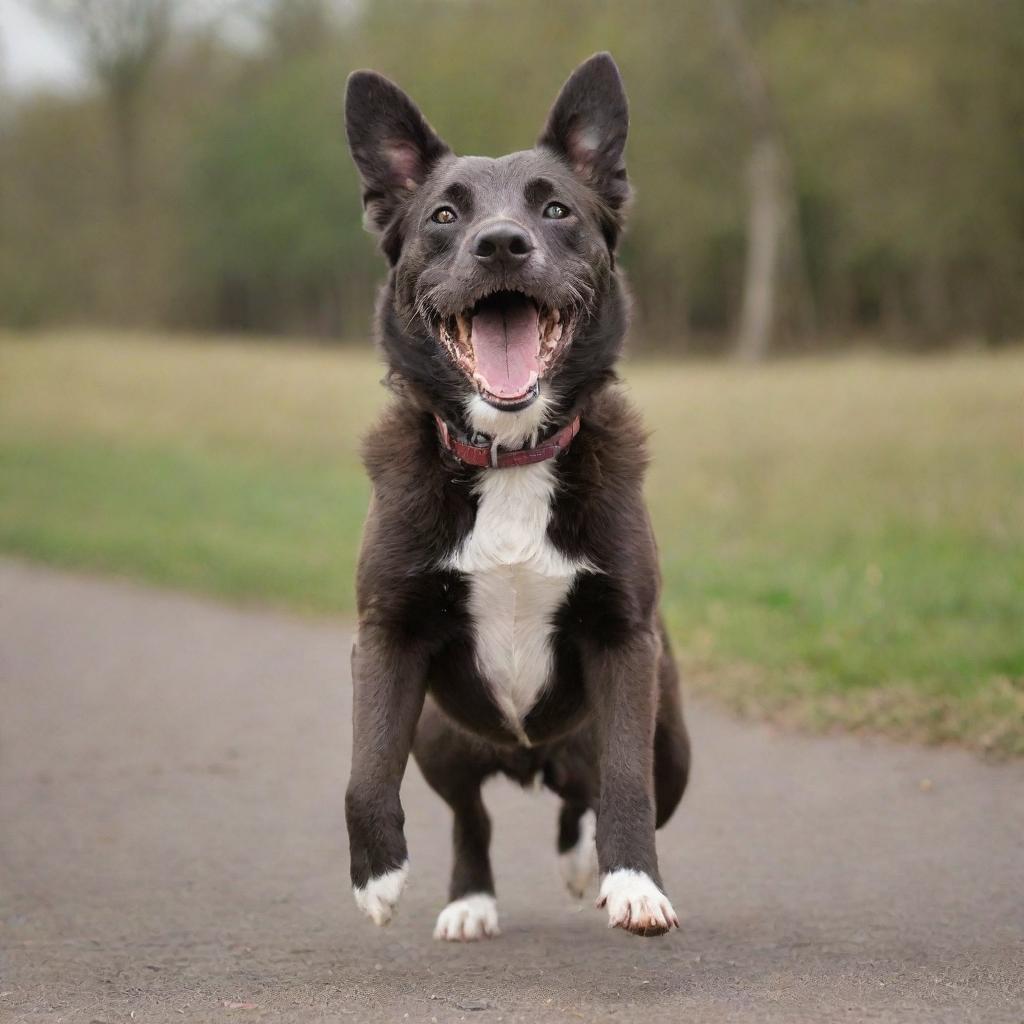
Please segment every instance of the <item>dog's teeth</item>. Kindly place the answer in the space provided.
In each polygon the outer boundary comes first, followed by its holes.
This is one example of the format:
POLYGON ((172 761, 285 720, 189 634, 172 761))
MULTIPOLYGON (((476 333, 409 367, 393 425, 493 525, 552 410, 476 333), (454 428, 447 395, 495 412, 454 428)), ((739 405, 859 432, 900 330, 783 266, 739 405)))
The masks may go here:
POLYGON ((470 339, 472 331, 472 323, 460 314, 456 318, 459 335, 459 340, 464 343, 470 339))
POLYGON ((560 322, 560 315, 556 309, 545 316, 541 321, 539 327, 539 333, 543 348, 549 348, 560 340, 562 332, 562 326, 560 322))

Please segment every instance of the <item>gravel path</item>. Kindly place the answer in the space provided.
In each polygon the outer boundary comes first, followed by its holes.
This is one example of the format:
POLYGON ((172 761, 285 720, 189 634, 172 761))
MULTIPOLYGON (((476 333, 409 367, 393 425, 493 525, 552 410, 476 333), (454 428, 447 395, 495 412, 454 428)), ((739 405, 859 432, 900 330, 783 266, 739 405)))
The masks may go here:
POLYGON ((495 862, 504 935, 491 943, 449 947, 429 937, 445 892, 449 857, 447 812, 411 767, 404 790, 413 873, 398 920, 379 932, 357 915, 348 888, 342 797, 349 755, 348 629, 316 622, 0 562, 0 1021, 439 1021, 810 1021, 1024 1022, 1024 764, 992 766, 956 750, 929 751, 845 738, 802 738, 735 722, 699 706, 690 712, 697 762, 693 788, 659 841, 664 875, 684 928, 663 940, 642 940, 605 929, 603 913, 574 903, 561 888, 554 851, 555 801, 496 781, 486 794, 495 822, 495 862))

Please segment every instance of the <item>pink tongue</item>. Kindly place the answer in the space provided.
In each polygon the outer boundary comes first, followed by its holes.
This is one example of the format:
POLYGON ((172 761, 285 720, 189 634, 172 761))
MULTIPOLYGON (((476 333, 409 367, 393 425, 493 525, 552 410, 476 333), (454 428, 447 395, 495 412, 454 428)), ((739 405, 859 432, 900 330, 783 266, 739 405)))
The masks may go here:
POLYGON ((537 379, 539 371, 539 352, 538 313, 534 304, 522 296, 507 295, 495 297, 482 303, 473 318, 471 339, 476 359, 476 380, 492 396, 504 399, 520 398, 528 393, 537 379))

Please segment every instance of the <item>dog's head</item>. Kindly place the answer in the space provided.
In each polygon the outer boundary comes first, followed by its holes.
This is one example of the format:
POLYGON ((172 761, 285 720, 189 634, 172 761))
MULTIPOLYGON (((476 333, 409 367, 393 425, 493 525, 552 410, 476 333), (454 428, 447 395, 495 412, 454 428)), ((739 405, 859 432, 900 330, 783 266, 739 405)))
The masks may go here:
POLYGON ((598 54, 581 65, 562 88, 535 148, 495 159, 454 156, 406 94, 389 80, 371 71, 357 71, 348 79, 346 125, 351 151, 361 177, 366 226, 377 233, 392 270, 379 313, 381 340, 393 369, 436 408, 449 411, 477 396, 497 410, 516 411, 533 404, 541 393, 571 402, 588 383, 609 375, 624 332, 624 305, 614 271, 614 253, 629 192, 623 156, 628 124, 627 102, 618 70, 609 54, 598 54))

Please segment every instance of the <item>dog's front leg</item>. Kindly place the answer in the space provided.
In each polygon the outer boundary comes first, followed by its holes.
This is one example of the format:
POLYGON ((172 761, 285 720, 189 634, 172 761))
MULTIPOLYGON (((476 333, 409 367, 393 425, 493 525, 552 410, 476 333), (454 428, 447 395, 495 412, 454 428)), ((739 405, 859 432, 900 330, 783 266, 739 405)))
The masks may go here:
POLYGON ((610 927, 618 927, 641 936, 661 935, 680 923, 663 889, 658 869, 655 839, 655 809, 653 779, 653 753, 657 695, 656 674, 660 645, 656 632, 635 633, 613 644, 590 649, 586 659, 587 685, 596 714, 600 751, 601 788, 596 837, 601 884, 597 907, 607 907, 610 927))
POLYGON ((409 867, 400 790, 425 692, 426 657, 380 625, 363 623, 352 653, 353 699, 353 744, 352 769, 346 796, 346 817, 350 841, 351 877, 356 905, 379 926, 389 923, 405 883, 409 867))

